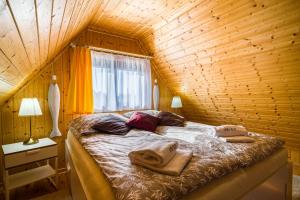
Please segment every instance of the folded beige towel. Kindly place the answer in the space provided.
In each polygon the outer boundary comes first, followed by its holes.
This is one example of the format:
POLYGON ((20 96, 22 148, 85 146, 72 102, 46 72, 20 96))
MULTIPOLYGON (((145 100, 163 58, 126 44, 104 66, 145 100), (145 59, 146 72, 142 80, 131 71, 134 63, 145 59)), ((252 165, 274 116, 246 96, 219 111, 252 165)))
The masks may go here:
POLYGON ((235 136, 231 137, 220 137, 221 140, 225 142, 234 143, 251 143, 255 142, 255 139, 251 137, 245 136, 235 136))
POLYGON ((177 142, 159 141, 157 141, 150 144, 144 145, 143 145, 130 152, 128 156, 129 156, 130 159, 135 161, 139 163, 144 163, 147 165, 149 165, 157 167, 162 167, 166 165, 175 155, 178 144, 177 142))
POLYGON ((215 127, 216 132, 216 136, 220 137, 224 137, 239 136, 247 136, 248 134, 248 132, 244 126, 240 125, 221 125, 223 126, 219 126, 215 127))
POLYGON ((176 176, 180 175, 182 171, 192 157, 192 151, 190 150, 181 150, 177 149, 177 151, 174 157, 163 167, 156 167, 152 165, 149 165, 138 160, 132 159, 130 159, 133 164, 136 164, 152 170, 157 172, 169 175, 176 176))

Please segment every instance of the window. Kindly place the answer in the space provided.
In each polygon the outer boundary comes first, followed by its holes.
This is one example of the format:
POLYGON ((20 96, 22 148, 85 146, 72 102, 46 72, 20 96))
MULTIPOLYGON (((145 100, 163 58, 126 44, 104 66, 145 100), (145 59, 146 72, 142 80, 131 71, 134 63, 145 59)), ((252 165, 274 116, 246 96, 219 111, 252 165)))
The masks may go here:
POLYGON ((144 59, 120 55, 111 54, 107 53, 92 51, 92 72, 93 84, 94 106, 94 111, 117 111, 124 110, 147 109, 151 109, 151 71, 150 62, 148 59, 144 59))

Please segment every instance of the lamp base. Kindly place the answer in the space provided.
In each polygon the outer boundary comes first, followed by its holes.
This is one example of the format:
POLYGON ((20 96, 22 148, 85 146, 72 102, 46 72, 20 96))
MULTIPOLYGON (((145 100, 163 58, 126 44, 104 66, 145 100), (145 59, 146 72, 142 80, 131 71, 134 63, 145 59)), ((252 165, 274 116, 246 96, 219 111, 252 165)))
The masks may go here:
POLYGON ((35 144, 39 142, 39 140, 35 138, 30 137, 24 141, 23 144, 24 145, 28 145, 35 144))

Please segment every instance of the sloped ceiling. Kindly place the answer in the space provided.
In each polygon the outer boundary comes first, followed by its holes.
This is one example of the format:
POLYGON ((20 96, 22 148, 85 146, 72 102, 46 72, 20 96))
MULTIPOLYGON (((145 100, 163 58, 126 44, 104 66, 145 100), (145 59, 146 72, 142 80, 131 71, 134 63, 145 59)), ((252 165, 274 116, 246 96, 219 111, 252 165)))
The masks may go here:
POLYGON ((19 87, 33 74, 41 67, 49 61, 69 43, 72 38, 87 26, 97 10, 100 4, 100 0, 5 0, 0 0, 0 105, 19 87))
POLYGON ((96 26, 98 29, 101 28, 110 32, 125 35, 130 37, 139 38, 143 38, 148 35, 152 33, 176 18, 198 5, 202 1, 196 0, 146 0, 148 1, 140 0, 108 0, 101 5, 97 13, 91 22, 91 26, 96 26))
POLYGON ((96 0, 0 0, 0 105, 32 76, 36 72, 56 55, 80 32, 89 25, 115 33, 132 37, 142 37, 151 33, 154 26, 159 27, 194 5, 196 1, 178 0, 180 1, 163 1, 151 0, 147 1, 139 0, 102 0, 104 1, 96 0))
POLYGON ((213 0, 102 0, 52 0, 0 0, 0 94, 2 100, 27 77, 61 50, 76 34, 89 25, 105 31, 140 39, 142 43, 154 56, 153 63, 172 91, 182 96, 184 100, 184 112, 191 120, 200 120, 215 124, 222 123, 238 123, 245 124, 253 130, 267 132, 275 135, 280 133, 282 137, 295 146, 299 146, 300 96, 300 57, 300 0, 213 0))

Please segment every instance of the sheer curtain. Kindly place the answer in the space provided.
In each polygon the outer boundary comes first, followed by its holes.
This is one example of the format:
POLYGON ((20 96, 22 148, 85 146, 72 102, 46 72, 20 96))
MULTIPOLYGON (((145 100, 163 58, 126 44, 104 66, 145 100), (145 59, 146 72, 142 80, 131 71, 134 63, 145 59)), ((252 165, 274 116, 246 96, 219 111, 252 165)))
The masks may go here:
POLYGON ((151 71, 150 62, 148 59, 144 59, 126 56, 111 54, 100 52, 92 51, 92 75, 93 83, 94 105, 94 111, 112 111, 142 109, 151 109, 151 71))

